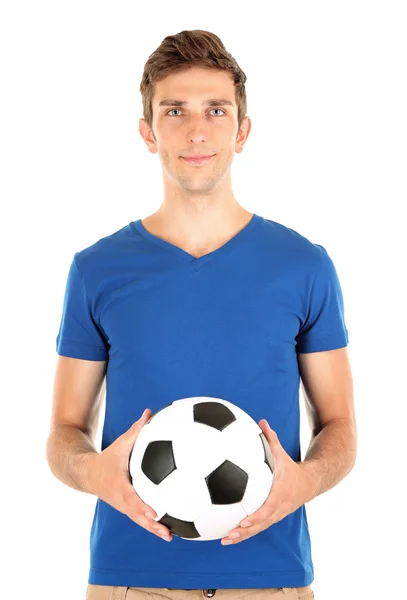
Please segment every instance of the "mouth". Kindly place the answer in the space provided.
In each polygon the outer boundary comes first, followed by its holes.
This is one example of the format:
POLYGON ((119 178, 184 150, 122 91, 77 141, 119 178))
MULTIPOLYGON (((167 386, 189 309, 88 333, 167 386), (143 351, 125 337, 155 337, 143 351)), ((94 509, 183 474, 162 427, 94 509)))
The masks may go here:
POLYGON ((214 154, 215 155, 196 157, 181 157, 183 156, 179 157, 188 164, 197 166, 200 165, 204 165, 208 164, 211 159, 216 155, 214 154))

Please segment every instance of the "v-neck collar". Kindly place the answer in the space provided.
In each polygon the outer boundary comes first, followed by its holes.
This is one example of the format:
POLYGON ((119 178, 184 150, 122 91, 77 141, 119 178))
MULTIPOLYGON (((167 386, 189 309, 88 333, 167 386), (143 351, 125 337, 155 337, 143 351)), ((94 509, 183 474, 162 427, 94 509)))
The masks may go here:
POLYGON ((179 247, 153 234, 146 229, 142 223, 141 218, 130 223, 142 236, 165 249, 176 254, 182 259, 189 263, 196 272, 205 264, 214 259, 224 254, 233 248, 233 246, 242 241, 254 228, 261 218, 258 214, 253 213, 251 220, 234 236, 224 244, 213 251, 199 257, 195 257, 191 254, 179 247))

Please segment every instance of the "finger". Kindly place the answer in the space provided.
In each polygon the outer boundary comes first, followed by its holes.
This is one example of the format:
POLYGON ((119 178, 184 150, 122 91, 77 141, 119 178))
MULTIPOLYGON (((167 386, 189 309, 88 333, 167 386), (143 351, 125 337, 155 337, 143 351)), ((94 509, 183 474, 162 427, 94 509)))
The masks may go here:
POLYGON ((142 516, 143 520, 143 526, 151 532, 158 536, 166 541, 172 541, 172 536, 171 531, 164 525, 148 516, 148 511, 142 516))
POLYGON ((126 431, 119 437, 120 441, 124 443, 128 451, 132 449, 137 438, 143 426, 148 420, 152 414, 151 410, 146 408, 140 418, 132 424, 130 428, 126 431))
POLYGON ((276 475, 280 470, 282 462, 285 457, 285 451, 282 446, 280 442, 276 432, 272 429, 270 427, 268 423, 264 418, 259 423, 263 433, 266 438, 269 445, 272 456, 273 470, 273 474, 276 475))
POLYGON ((273 513, 273 511, 270 504, 262 507, 255 512, 248 516, 240 523, 240 527, 244 529, 252 526, 262 522, 268 519, 273 513))
POLYGON ((156 511, 151 507, 147 504, 143 502, 136 492, 135 493, 137 497, 138 505, 137 509, 139 514, 142 513, 143 525, 146 528, 151 532, 161 537, 172 539, 172 535, 170 530, 166 526, 162 524, 157 521, 158 517, 156 511))
POLYGON ((276 431, 272 429, 271 428, 268 423, 266 419, 262 419, 259 423, 260 426, 262 430, 270 445, 271 445, 276 448, 277 451, 281 449, 281 447, 276 431))
POLYGON ((267 528, 271 523, 264 521, 262 522, 251 526, 244 529, 242 528, 235 529, 229 532, 227 536, 221 540, 222 545, 236 544, 246 540, 255 535, 261 531, 267 528))
POLYGON ((274 518, 270 517, 249 527, 245 528, 238 528, 230 531, 226 537, 221 540, 222 545, 227 545, 233 543, 239 543, 253 536, 266 529, 274 523, 273 519, 274 518))
POLYGON ((146 408, 139 419, 133 423, 133 425, 129 428, 128 432, 130 437, 133 437, 133 433, 137 435, 140 430, 143 426, 150 418, 152 414, 152 411, 148 408, 146 408))
POLYGON ((135 503, 133 500, 131 507, 127 513, 130 518, 143 527, 152 533, 168 541, 172 540, 172 535, 169 529, 164 525, 157 521, 157 514, 150 506, 143 502, 135 492, 137 499, 135 503))
POLYGON ((253 535, 258 531, 260 531, 274 522, 275 522, 275 518, 276 510, 273 506, 274 502, 271 502, 272 498, 270 496, 260 509, 244 518, 239 527, 237 527, 229 531, 227 538, 236 533, 239 534, 239 538, 247 539, 253 535))
POLYGON ((240 527, 250 527, 250 526, 263 521, 270 517, 276 512, 278 507, 281 503, 281 494, 278 490, 276 485, 274 488, 272 483, 270 492, 264 503, 254 512, 246 516, 240 523, 240 527))

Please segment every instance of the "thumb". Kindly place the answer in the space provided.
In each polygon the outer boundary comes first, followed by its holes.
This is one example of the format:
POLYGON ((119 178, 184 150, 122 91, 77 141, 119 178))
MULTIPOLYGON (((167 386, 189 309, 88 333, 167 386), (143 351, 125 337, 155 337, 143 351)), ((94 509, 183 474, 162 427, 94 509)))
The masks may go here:
POLYGON ((121 438, 126 447, 130 450, 133 446, 138 436, 141 429, 144 425, 150 418, 152 415, 151 409, 145 409, 141 416, 139 420, 135 421, 127 431, 122 434, 121 438))
POLYGON ((272 429, 270 427, 266 419, 262 419, 259 424, 269 444, 273 459, 274 467, 278 469, 281 457, 281 454, 283 450, 279 440, 276 432, 272 429))

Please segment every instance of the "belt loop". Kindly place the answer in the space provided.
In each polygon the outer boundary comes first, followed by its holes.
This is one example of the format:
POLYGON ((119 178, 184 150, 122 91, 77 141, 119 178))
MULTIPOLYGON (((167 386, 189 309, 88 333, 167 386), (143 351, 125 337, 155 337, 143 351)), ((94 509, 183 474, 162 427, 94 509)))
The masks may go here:
POLYGON ((114 586, 112 590, 111 599, 112 600, 126 600, 127 592, 129 588, 125 586, 114 586))

